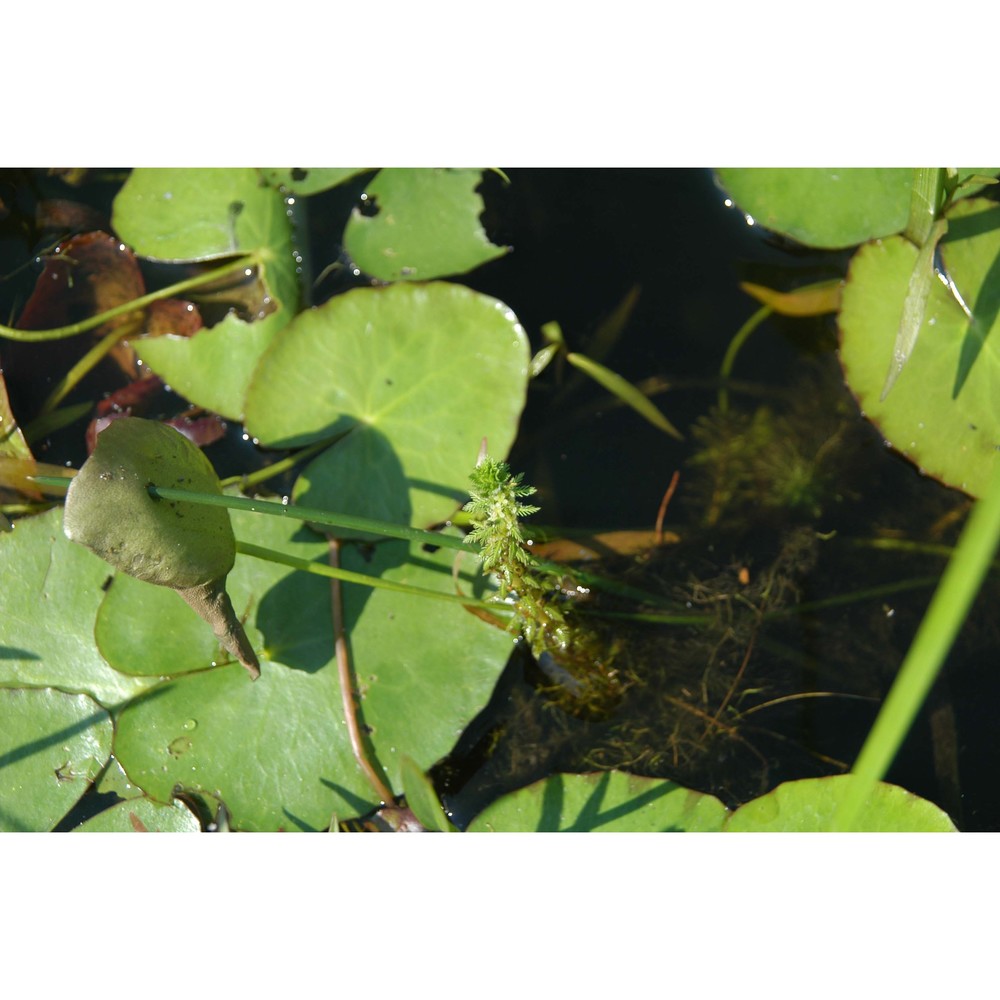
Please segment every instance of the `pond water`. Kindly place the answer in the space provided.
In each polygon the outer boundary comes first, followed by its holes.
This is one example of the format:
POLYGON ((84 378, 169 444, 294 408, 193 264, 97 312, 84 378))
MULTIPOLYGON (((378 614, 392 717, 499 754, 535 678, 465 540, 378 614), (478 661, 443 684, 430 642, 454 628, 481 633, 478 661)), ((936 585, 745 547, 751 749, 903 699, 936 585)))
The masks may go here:
MULTIPOLYGON (((470 283, 509 302, 530 329, 557 319, 572 348, 586 352, 596 327, 635 285, 641 292, 626 329, 604 361, 635 383, 657 376, 673 387, 653 398, 687 439, 676 442, 584 382, 560 398, 534 393, 510 462, 539 488, 540 522, 563 529, 652 528, 671 476, 681 475, 665 521, 683 540, 639 570, 628 558, 610 562, 608 571, 692 594, 716 587, 717 606, 761 599, 752 592, 763 574, 785 582, 788 614, 760 627, 733 614, 714 635, 635 629, 625 641, 639 649, 636 688, 610 716, 594 722, 565 713, 536 691, 545 681, 529 657, 514 659, 491 705, 436 775, 459 822, 503 789, 557 770, 616 765, 648 775, 671 777, 737 804, 786 779, 840 772, 856 755, 930 597, 928 586, 796 615, 794 607, 867 588, 936 577, 941 563, 804 540, 801 532, 861 540, 900 533, 916 539, 954 540, 954 528, 934 528, 964 511, 963 498, 924 478, 884 447, 845 391, 833 351, 837 332, 832 318, 765 321, 739 355, 734 374, 745 390, 734 394, 733 407, 749 414, 763 405, 789 419, 774 431, 760 475, 776 479, 835 439, 840 453, 827 468, 811 507, 762 513, 763 497, 735 501, 736 523, 706 525, 705 485, 692 458, 705 443, 686 432, 715 405, 719 364, 734 334, 757 307, 736 285, 746 279, 785 289, 844 273, 847 254, 804 252, 747 224, 706 170, 515 170, 496 236, 516 251, 470 276, 470 283), (746 566, 753 582, 745 588, 727 578, 746 566), (722 666, 715 678, 706 675, 709 662, 722 666)), ((888 778, 938 803, 965 829, 997 829, 998 805, 987 785, 998 755, 990 709, 1000 686, 994 668, 999 638, 985 593, 888 778)))

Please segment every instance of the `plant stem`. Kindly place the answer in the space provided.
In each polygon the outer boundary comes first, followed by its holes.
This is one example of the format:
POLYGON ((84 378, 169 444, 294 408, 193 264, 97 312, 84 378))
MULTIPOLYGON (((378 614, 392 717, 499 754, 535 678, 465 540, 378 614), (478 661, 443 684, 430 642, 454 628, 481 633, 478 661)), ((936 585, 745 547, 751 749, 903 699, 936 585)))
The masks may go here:
MULTIPOLYGON (((107 334, 90 349, 66 374, 59 382, 39 410, 38 417, 44 417, 51 413, 64 398, 99 362, 107 354, 123 339, 142 329, 144 321, 139 317, 116 328, 107 334)), ((32 438, 33 425, 25 430, 28 437, 32 438)))
POLYGON ((836 813, 833 827, 841 832, 853 829, 862 804, 887 771, 936 677, 962 625, 986 575, 1000 540, 1000 461, 995 461, 987 491, 974 507, 891 689, 852 769, 854 777, 836 813))
MULTIPOLYGON (((386 785, 368 757, 366 745, 358 721, 358 708, 354 693, 353 677, 351 669, 344 627, 342 602, 339 582, 335 577, 331 584, 331 600, 336 656, 343 711, 353 754, 359 766, 380 799, 382 806, 394 802, 394 793, 386 785)), ((329 545, 329 569, 339 570, 339 541, 330 538, 329 545)))
POLYGON ((723 382, 719 389, 718 396, 718 408, 721 413, 728 413, 729 398, 726 383, 734 365, 736 356, 744 343, 757 327, 772 314, 773 310, 770 306, 765 305, 756 311, 741 327, 733 337, 724 356, 720 371, 720 376, 723 382))
POLYGON ((155 302, 172 297, 213 282, 234 271, 257 267, 260 262, 256 254, 247 254, 216 269, 196 275, 112 308, 82 321, 62 327, 40 330, 26 331, 0 324, 0 336, 13 340, 25 342, 38 342, 68 338, 93 329, 115 318, 145 307, 155 302))
POLYGON ((344 514, 338 514, 318 509, 270 501, 214 494, 150 485, 147 489, 153 498, 181 501, 278 516, 390 537, 478 554, 478 549, 457 537, 421 529, 344 514))
POLYGON ((232 476, 220 481, 220 486, 224 489, 229 486, 238 486, 244 493, 250 486, 255 486, 287 471, 300 462, 306 460, 329 446, 334 439, 323 439, 280 460, 249 474, 232 476))
POLYGON ((369 587, 460 604, 467 607, 475 607, 496 611, 503 611, 505 606, 471 597, 418 587, 329 566, 236 539, 237 553, 288 566, 309 573, 369 587))

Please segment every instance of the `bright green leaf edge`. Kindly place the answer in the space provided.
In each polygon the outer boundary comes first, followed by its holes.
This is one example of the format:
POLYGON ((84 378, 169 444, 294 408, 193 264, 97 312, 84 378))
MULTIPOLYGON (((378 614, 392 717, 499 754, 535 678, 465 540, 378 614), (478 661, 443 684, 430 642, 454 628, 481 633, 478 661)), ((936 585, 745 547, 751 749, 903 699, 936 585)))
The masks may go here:
MULTIPOLYGON (((765 795, 745 804, 732 813, 725 825, 725 832, 827 832, 833 830, 836 812, 854 778, 850 774, 785 782, 765 795)), ((859 832, 956 832, 956 828, 946 813, 932 803, 898 786, 881 782, 877 783, 857 814, 853 829, 859 832)))
POLYGON ((845 248, 902 231, 907 224, 914 173, 914 168, 724 168, 717 171, 719 182, 742 212, 750 216, 756 224, 812 247, 831 249, 845 248))

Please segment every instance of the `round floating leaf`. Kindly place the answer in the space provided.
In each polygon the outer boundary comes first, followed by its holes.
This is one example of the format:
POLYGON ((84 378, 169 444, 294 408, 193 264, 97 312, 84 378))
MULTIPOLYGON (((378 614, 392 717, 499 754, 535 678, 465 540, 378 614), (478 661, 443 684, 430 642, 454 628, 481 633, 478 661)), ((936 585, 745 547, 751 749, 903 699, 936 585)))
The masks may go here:
POLYGON ((303 196, 315 194, 334 187, 359 174, 365 172, 365 168, 267 168, 260 171, 269 184, 303 196))
MULTIPOLYGON (((130 779, 159 801, 169 801, 177 784, 224 800, 234 828, 247 830, 326 829, 335 813, 339 818, 361 815, 379 803, 353 758, 342 714, 340 689, 334 657, 329 580, 262 560, 240 557, 227 582, 238 612, 247 616, 247 630, 261 653, 263 676, 255 685, 246 684, 237 668, 228 666, 186 675, 164 684, 124 709, 119 721, 114 750, 130 779)), ((510 652, 510 636, 486 625, 459 606, 412 596, 347 586, 345 593, 345 619, 362 712, 376 756, 394 789, 401 792, 400 761, 407 753, 425 770, 451 749, 460 733, 485 704, 510 652)), ((373 563, 348 550, 342 561, 346 568, 453 593, 452 553, 420 554, 418 566, 403 563, 408 550, 404 543, 379 544, 373 563)), ((234 512, 237 535, 305 559, 326 561, 327 545, 308 530, 284 520, 234 512)))
POLYGON ((111 751, 112 725, 109 713, 87 696, 50 689, 0 689, 0 784, 0 831, 49 831, 84 793, 108 760, 111 751))
POLYGON ((580 775, 557 774, 503 797, 480 813, 469 826, 469 832, 559 832, 563 831, 640 832, 713 832, 722 829, 727 813, 725 806, 712 796, 687 789, 666 780, 637 777, 620 771, 580 775))
POLYGON ((62 531, 62 511, 56 507, 45 514, 18 520, 12 531, 0 534, 0 575, 3 597, 0 618, 0 685, 54 686, 69 691, 85 692, 104 705, 115 706, 151 685, 149 679, 124 676, 111 668, 101 656, 94 640, 94 621, 110 574, 108 565, 87 550, 69 541, 62 531))
POLYGON ((457 170, 400 168, 381 170, 366 187, 365 211, 355 209, 344 231, 345 247, 356 265, 367 274, 384 281, 404 279, 423 280, 467 272, 487 261, 503 256, 507 250, 490 242, 479 220, 484 208, 482 197, 475 191, 482 178, 481 171, 470 169, 457 170))
POLYGON ((112 219, 114 230, 141 256, 157 260, 190 261, 204 260, 288 245, 290 226, 281 193, 263 183, 258 171, 247 168, 138 168, 133 170, 115 198, 112 219))
POLYGON ((143 797, 138 797, 118 804, 103 811, 75 828, 72 832, 120 833, 147 832, 198 833, 201 829, 198 818, 180 801, 165 805, 143 797))
MULTIPOLYGON (((831 830, 837 809, 852 778, 849 774, 820 778, 806 779, 784 783, 769 793, 742 806, 731 815, 725 826, 726 832, 823 832, 831 830)), ((955 832, 955 827, 947 815, 935 805, 897 786, 879 782, 857 819, 856 829, 865 832, 955 832)))
MULTIPOLYGON (((877 425, 888 443, 929 474, 976 497, 984 490, 1000 446, 1000 410, 995 402, 1000 376, 1000 332, 996 332, 999 278, 990 273, 1000 251, 1000 229, 986 229, 978 234, 951 241, 941 250, 966 303, 974 310, 972 325, 948 289, 936 280, 932 285, 916 344, 885 400, 880 398, 893 358, 893 349, 917 249, 901 237, 865 245, 852 259, 840 314, 841 360, 847 380, 865 415, 877 425)), ((969 201, 954 207, 960 236, 963 219, 1000 220, 998 209, 983 210, 983 202, 969 201)))
POLYGON ((907 225, 914 172, 913 168, 731 168, 717 171, 719 180, 741 211, 752 217, 757 224, 810 246, 831 249, 853 246, 871 239, 901 232, 907 225))
POLYGON ((219 644, 203 621, 178 594, 168 588, 149 584, 123 573, 115 574, 100 606, 94 630, 98 648, 111 665, 122 673, 160 677, 204 669, 219 657, 219 644))
POLYGON ((247 429, 267 446, 294 447, 338 434, 342 437, 308 466, 294 489, 296 502, 341 512, 424 525, 447 519, 466 495, 468 470, 473 466, 483 437, 487 437, 491 454, 505 456, 514 438, 525 397, 529 357, 526 335, 511 310, 496 300, 451 283, 355 289, 297 317, 264 355, 251 383, 246 409, 247 429))
POLYGON ((146 582, 180 589, 193 587, 226 577, 233 564, 236 548, 227 510, 176 501, 153 500, 148 493, 149 484, 183 488, 222 495, 213 467, 198 448, 172 427, 138 418, 124 418, 113 422, 98 437, 95 449, 71 483, 66 498, 64 525, 66 536, 90 549, 117 569, 146 582))

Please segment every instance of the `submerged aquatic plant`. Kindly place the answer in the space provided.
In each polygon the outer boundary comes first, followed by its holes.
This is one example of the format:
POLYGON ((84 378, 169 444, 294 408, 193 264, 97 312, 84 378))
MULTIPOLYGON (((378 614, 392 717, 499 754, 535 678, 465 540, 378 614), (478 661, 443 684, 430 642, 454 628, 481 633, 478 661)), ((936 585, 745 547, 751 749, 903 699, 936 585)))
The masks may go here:
POLYGON ((513 475, 507 463, 484 456, 471 475, 470 499, 464 508, 473 523, 468 538, 481 546, 482 569, 497 576, 499 587, 496 599, 513 604, 515 612, 507 628, 524 637, 543 672, 563 691, 572 696, 567 707, 588 713, 602 713, 622 693, 616 672, 611 665, 617 648, 605 645, 588 625, 568 613, 573 598, 589 592, 572 582, 572 574, 542 567, 530 554, 519 519, 536 513, 540 508, 522 501, 536 492, 535 488, 522 484, 522 474, 513 475))

